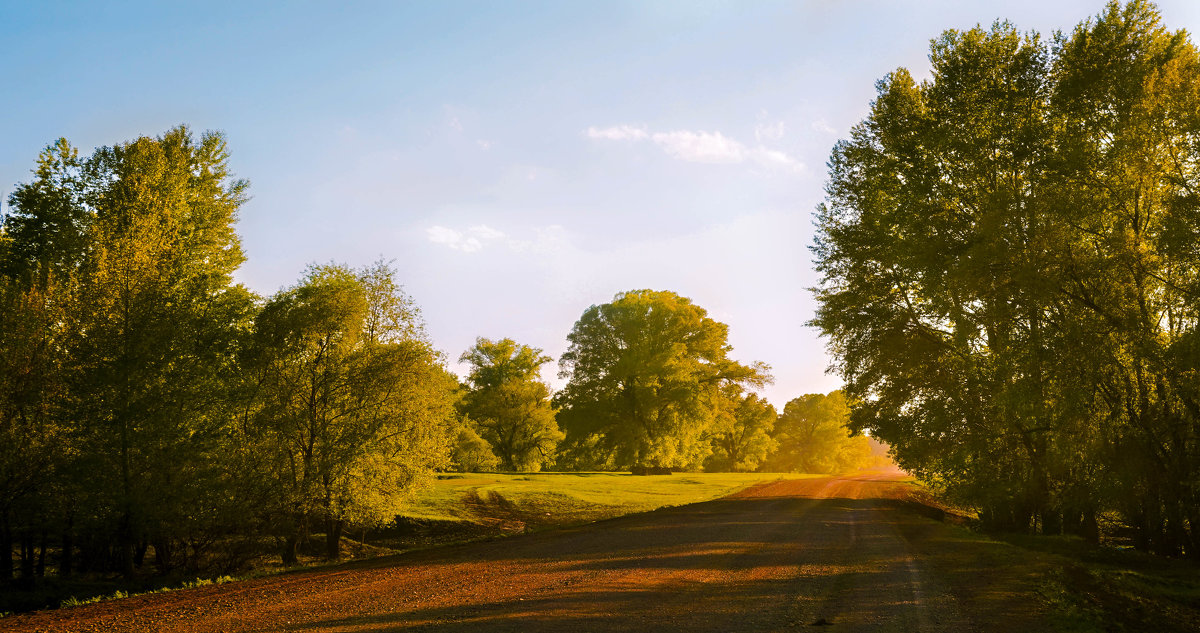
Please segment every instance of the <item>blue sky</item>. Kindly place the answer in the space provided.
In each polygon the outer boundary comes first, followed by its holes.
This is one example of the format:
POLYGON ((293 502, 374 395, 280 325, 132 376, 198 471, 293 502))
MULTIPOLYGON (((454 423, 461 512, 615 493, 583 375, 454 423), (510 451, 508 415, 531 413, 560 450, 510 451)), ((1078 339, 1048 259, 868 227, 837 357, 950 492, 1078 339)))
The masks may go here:
MULTIPOLYGON (((729 326, 735 358, 772 364, 777 382, 764 392, 778 407, 794 396, 837 388, 817 333, 804 326, 815 306, 807 289, 816 283, 807 249, 830 148, 866 113, 876 80, 900 65, 925 76, 928 42, 942 31, 1007 18, 1023 29, 1067 29, 1103 8, 1100 2, 416 2, 55 3, 0 0, 0 23, 6 26, 0 58, 5 96, 0 101, 0 193, 27 179, 38 151, 61 136, 84 151, 186 123, 196 131, 221 130, 228 136, 234 170, 253 185, 238 226, 248 258, 238 278, 262 295, 292 284, 309 262, 369 263, 381 257, 393 261, 407 290, 421 306, 433 342, 454 362, 477 336, 513 338, 560 356, 573 323, 587 306, 636 288, 668 289, 689 297, 729 326)), ((1200 29, 1200 2, 1160 2, 1168 28, 1200 29)))

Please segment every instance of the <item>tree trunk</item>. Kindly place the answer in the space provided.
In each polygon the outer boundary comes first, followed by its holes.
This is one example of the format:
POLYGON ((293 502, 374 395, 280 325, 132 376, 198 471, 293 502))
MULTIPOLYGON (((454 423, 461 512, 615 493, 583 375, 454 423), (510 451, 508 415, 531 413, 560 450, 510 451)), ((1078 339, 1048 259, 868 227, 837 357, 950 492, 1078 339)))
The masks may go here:
POLYGON ((1095 509, 1089 507, 1084 510, 1082 522, 1082 535, 1088 543, 1099 546, 1100 538, 1097 518, 1095 509))
POLYGON ((62 533, 62 549, 60 557, 58 576, 65 578, 70 576, 72 571, 74 550, 72 527, 73 529, 73 516, 68 514, 66 525, 62 533))
POLYGON ((35 550, 33 534, 28 531, 23 531, 20 537, 20 550, 21 554, 19 587, 29 592, 35 588, 35 562, 34 560, 35 550))
POLYGON ((1046 508, 1042 513, 1042 534, 1047 535, 1060 535, 1064 532, 1063 518, 1060 510, 1053 508, 1046 508))
POLYGON ((12 553, 13 541, 9 516, 9 512, 6 508, 0 516, 0 580, 11 580, 13 577, 13 566, 14 562, 12 553))
POLYGON ((143 540, 139 540, 136 545, 134 552, 134 564, 136 568, 140 569, 144 563, 145 555, 149 545, 147 541, 143 540))
POLYGON ((155 552, 154 559, 155 566, 158 572, 163 575, 167 574, 173 568, 172 559, 172 546, 169 540, 164 538, 160 538, 153 543, 155 552))
POLYGON ((281 554, 282 562, 285 566, 293 566, 297 564, 298 560, 298 554, 299 536, 297 532, 292 532, 285 540, 283 549, 281 554))
POLYGON ((45 567, 47 544, 47 532, 43 529, 40 536, 39 550, 37 559, 36 570, 36 575, 39 577, 45 577, 45 567))
POLYGON ((118 531, 118 543, 120 572, 126 580, 132 579, 135 573, 134 562, 134 541, 132 533, 131 517, 127 510, 122 517, 118 531))
POLYGON ((340 556, 340 541, 344 527, 344 520, 326 519, 326 558, 330 560, 337 560, 340 556))

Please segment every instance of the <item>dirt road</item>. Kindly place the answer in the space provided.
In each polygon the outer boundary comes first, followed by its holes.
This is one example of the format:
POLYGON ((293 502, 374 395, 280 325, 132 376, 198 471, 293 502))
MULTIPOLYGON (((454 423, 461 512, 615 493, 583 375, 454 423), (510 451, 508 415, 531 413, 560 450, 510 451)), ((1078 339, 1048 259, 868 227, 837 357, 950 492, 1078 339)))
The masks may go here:
POLYGON ((333 568, 0 619, 0 629, 18 631, 300 631, 313 633, 407 631, 778 631, 829 623, 828 631, 1033 631, 1044 629, 1027 568, 1006 568, 1001 545, 967 537, 963 531, 922 516, 903 502, 897 474, 776 481, 720 500, 616 519, 576 528, 438 549, 333 568))

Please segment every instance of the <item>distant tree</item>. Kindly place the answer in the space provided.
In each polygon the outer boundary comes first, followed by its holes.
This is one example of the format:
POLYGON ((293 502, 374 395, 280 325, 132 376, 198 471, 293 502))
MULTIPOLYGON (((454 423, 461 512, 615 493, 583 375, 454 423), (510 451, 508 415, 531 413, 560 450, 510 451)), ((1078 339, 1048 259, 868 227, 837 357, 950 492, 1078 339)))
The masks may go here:
POLYGON ((464 424, 460 428, 452 451, 451 462, 451 467, 458 472, 486 472, 496 470, 500 465, 500 460, 495 454, 490 444, 475 431, 468 420, 464 420, 464 424))
POLYGON ((456 426, 453 405, 457 384, 423 337, 411 302, 394 282, 391 268, 379 264, 358 272, 337 265, 313 266, 299 284, 274 296, 256 318, 253 344, 245 362, 255 386, 254 409, 246 430, 249 445, 266 457, 263 467, 275 491, 284 563, 295 563, 298 544, 315 521, 324 527, 328 557, 337 558, 339 538, 347 524, 377 525, 395 517, 406 492, 448 462, 456 426))
POLYGON ((697 468, 712 450, 707 438, 715 427, 722 388, 728 385, 762 385, 770 379, 767 367, 760 362, 748 367, 730 359, 726 325, 710 319, 704 310, 687 299, 669 291, 638 290, 617 294, 612 302, 588 307, 569 334, 570 347, 560 360, 560 375, 570 381, 556 397, 556 404, 562 408, 559 418, 568 435, 569 451, 588 445, 593 461, 623 467, 643 465, 697 468))
POLYGON ((508 338, 496 341, 478 337, 474 346, 461 356, 460 361, 472 365, 468 378, 469 388, 462 400, 462 409, 497 454, 505 470, 536 471, 554 460, 554 452, 563 435, 555 420, 556 412, 550 403, 550 390, 540 377, 541 366, 552 361, 542 350, 519 344, 508 338))
POLYGON ((852 471, 866 466, 872 462, 871 445, 867 437, 860 435, 852 437, 848 428, 850 410, 842 391, 835 391, 828 394, 808 394, 789 401, 775 423, 772 435, 778 447, 760 468, 765 471, 782 472, 825 473, 831 474, 852 471))
POLYGON ((770 403, 755 394, 740 394, 735 386, 722 402, 716 426, 712 434, 713 453, 705 463, 706 470, 744 472, 753 471, 763 462, 775 447, 776 443, 771 434, 776 418, 776 411, 770 403))

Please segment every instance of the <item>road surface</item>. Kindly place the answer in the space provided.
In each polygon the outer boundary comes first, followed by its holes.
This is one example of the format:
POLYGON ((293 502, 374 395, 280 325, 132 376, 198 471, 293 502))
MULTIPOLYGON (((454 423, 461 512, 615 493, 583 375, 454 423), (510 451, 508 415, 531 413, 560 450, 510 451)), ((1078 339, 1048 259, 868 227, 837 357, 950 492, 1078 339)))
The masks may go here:
POLYGON ((1003 547, 921 515, 905 502, 897 472, 776 481, 719 500, 620 518, 580 527, 423 551, 337 567, 0 619, 0 631, 296 631, 313 633, 437 631, 483 633, 503 631, 784 631, 816 626, 828 631, 1041 631, 1039 602, 1031 593, 1030 571, 1003 565, 1007 555, 989 550, 1003 547))

